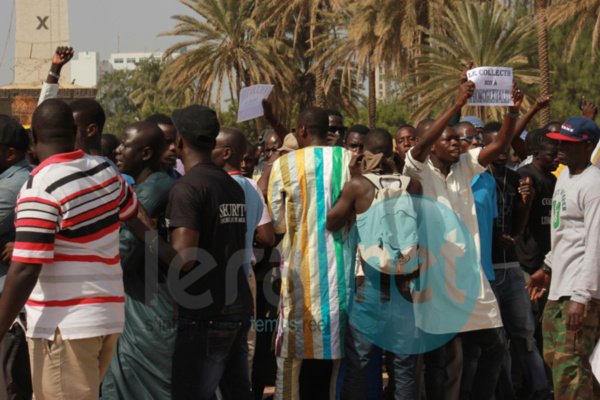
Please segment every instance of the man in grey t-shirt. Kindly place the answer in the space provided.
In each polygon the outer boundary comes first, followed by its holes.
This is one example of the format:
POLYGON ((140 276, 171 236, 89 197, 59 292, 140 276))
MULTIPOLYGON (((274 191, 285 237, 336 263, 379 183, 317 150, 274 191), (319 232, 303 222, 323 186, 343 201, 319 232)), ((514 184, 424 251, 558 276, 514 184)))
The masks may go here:
POLYGON ((533 298, 540 297, 552 275, 548 300, 543 317, 544 359, 552 369, 555 399, 576 398, 600 398, 600 392, 594 389, 594 380, 589 360, 600 332, 600 279, 600 242, 597 237, 600 223, 600 169, 590 163, 592 153, 600 138, 600 129, 590 118, 574 117, 567 120, 562 126, 560 133, 548 133, 547 136, 560 141, 558 153, 559 161, 567 166, 558 178, 552 200, 551 233, 551 250, 546 257, 542 268, 532 276, 528 287, 533 298))

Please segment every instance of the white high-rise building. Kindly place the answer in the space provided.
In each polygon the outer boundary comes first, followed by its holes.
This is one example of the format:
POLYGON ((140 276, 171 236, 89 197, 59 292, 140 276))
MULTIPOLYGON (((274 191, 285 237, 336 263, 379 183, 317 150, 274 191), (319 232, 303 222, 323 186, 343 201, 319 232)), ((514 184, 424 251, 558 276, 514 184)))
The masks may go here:
POLYGON ((376 101, 378 102, 387 101, 388 92, 387 81, 386 83, 384 68, 383 66, 379 66, 375 71, 376 93, 376 101))
POLYGON ((161 52, 134 52, 130 53, 111 53, 109 62, 113 69, 114 70, 132 70, 136 68, 136 63, 150 58, 158 59, 158 60, 162 59, 163 53, 161 52))
POLYGON ((100 56, 98 52, 79 52, 77 55, 77 59, 75 59, 70 62, 71 66, 71 73, 72 83, 76 85, 90 87, 96 87, 100 75, 105 72, 112 72, 112 66, 106 61, 101 61, 100 56))

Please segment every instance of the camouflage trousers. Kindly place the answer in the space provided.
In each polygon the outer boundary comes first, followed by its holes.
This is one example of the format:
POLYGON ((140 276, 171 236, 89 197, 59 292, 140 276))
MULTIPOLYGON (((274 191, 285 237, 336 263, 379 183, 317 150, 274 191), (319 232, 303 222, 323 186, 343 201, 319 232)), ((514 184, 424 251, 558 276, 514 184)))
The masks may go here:
POLYGON ((555 400, 577 400, 600 399, 600 391, 591 369, 589 358, 593 351, 600 334, 599 326, 600 318, 600 300, 592 299, 586 306, 583 323, 583 328, 577 332, 568 332, 566 327, 567 309, 570 299, 562 298, 558 301, 548 301, 544 310, 542 326, 543 336, 543 352, 544 359, 552 371, 555 400))

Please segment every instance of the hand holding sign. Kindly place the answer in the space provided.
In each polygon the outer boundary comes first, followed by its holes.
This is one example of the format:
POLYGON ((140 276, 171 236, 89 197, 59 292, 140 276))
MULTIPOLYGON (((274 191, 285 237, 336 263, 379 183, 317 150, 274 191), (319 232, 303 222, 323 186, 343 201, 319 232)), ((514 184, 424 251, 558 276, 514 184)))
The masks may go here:
POLYGON ((511 97, 513 78, 513 72, 512 68, 504 67, 490 67, 479 67, 467 71, 467 78, 476 85, 476 89, 468 104, 472 106, 514 106, 511 97))
POLYGON ((464 83, 468 81, 468 77, 467 75, 468 71, 472 69, 473 67, 473 61, 472 59, 468 67, 465 68, 461 73, 460 84, 464 83))
POLYGON ((467 101, 472 97, 475 90, 475 85, 472 81, 468 81, 460 85, 455 103, 461 107, 467 104, 467 101))
POLYGON ((273 88, 273 85, 259 84, 243 88, 240 92, 240 99, 237 123, 263 116, 264 112, 263 107, 262 100, 267 98, 273 88))

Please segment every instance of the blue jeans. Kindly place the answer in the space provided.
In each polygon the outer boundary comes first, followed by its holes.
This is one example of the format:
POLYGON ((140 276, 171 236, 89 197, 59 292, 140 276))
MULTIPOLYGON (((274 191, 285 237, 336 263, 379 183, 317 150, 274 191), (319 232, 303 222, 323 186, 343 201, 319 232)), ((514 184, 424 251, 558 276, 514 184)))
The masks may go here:
MULTIPOLYGON (((495 292, 499 305, 504 326, 513 346, 523 373, 524 382, 536 396, 531 398, 547 398, 549 390, 543 360, 536 345, 534 337, 535 323, 531 306, 530 298, 525 288, 526 284, 521 268, 517 267, 504 270, 495 270, 495 292)), ((512 388, 511 369, 511 359, 510 354, 506 348, 504 355, 502 371, 500 377, 500 385, 512 388)), ((509 392, 504 398, 514 398, 513 394, 509 392)))
POLYGON ((218 387, 224 399, 251 399, 250 386, 248 356, 247 335, 250 323, 249 316, 241 315, 224 317, 220 316, 211 320, 190 318, 180 316, 178 323, 178 330, 173 358, 172 375, 172 399, 179 399, 209 400, 213 398, 218 387))
MULTIPOLYGON (((368 372, 372 354, 376 346, 370 342, 355 328, 349 319, 346 326, 345 347, 346 359, 345 357, 346 368, 343 385, 341 391, 341 400, 349 400, 356 399, 364 400, 367 396, 366 392, 368 372)), ((416 389, 414 373, 414 356, 410 355, 401 355, 385 351, 388 364, 394 366, 390 372, 390 383, 395 387, 394 396, 394 400, 412 400, 416 398, 416 389)))

